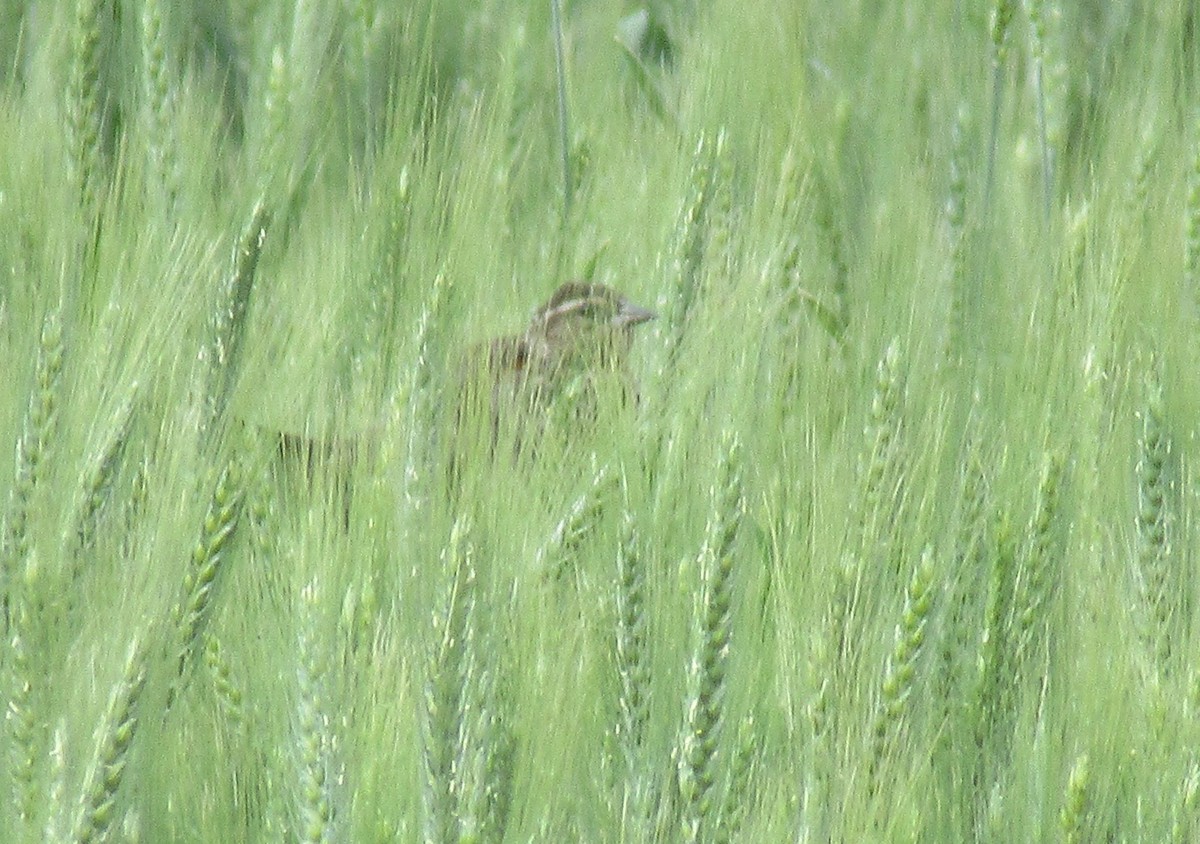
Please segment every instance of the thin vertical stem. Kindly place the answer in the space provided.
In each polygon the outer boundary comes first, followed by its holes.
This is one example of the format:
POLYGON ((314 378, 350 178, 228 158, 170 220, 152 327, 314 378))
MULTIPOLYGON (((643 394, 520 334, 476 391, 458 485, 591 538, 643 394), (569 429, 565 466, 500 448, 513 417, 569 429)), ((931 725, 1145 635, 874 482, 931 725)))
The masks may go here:
POLYGON ((573 198, 573 188, 570 167, 569 134, 569 122, 566 91, 564 47, 562 29, 561 0, 551 0, 552 25, 554 42, 557 89, 557 98, 560 148, 564 195, 564 220, 570 215, 573 198))

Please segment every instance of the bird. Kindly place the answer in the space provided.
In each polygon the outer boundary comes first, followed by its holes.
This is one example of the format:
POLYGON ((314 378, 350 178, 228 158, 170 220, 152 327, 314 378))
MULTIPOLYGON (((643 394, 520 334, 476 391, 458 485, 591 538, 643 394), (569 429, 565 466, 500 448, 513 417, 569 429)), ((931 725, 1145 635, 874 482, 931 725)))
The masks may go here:
POLYGON ((501 439, 511 439, 514 454, 534 454, 554 427, 565 428, 564 435, 576 438, 595 423, 602 404, 626 405, 638 398, 627 363, 636 327, 657 317, 655 311, 637 304, 608 285, 573 280, 558 287, 545 304, 535 310, 525 332, 491 340, 472 349, 464 368, 464 377, 459 392, 456 426, 459 434, 473 423, 494 456, 501 439))
MULTIPOLYGON (((544 304, 534 310, 524 331, 471 345, 459 361, 451 361, 450 371, 458 374, 440 392, 451 404, 437 414, 438 424, 449 431, 447 466, 450 490, 460 490, 465 468, 474 467, 473 475, 484 478, 501 454, 508 452, 516 464, 536 460, 553 438, 556 447, 585 439, 607 405, 617 409, 636 403, 638 396, 627 364, 636 328, 657 317, 655 311, 637 304, 608 285, 577 280, 561 284, 544 304)), ((349 524, 350 474, 354 462, 365 454, 379 454, 380 427, 355 434, 319 438, 279 431, 276 448, 284 464, 297 467, 310 483, 321 466, 331 467, 341 479, 345 521, 349 524)))

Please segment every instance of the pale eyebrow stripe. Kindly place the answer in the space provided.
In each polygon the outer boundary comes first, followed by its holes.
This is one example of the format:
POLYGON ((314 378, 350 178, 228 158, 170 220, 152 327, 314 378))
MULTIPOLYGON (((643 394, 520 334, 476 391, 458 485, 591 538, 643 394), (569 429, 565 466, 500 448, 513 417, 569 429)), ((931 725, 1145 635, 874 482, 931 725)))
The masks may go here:
POLYGON ((572 300, 557 306, 547 311, 545 315, 547 319, 557 316, 580 310, 589 305, 600 305, 607 304, 607 300, 602 297, 596 296, 572 300))

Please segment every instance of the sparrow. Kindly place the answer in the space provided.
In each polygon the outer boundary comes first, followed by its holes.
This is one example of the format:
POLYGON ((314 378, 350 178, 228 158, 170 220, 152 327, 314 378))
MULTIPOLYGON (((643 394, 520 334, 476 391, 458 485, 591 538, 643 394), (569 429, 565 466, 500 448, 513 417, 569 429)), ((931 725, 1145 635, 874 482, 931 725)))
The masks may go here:
POLYGON ((576 281, 561 285, 544 305, 535 310, 523 334, 498 338, 474 348, 468 358, 463 386, 460 390, 456 426, 459 433, 483 421, 488 446, 493 452, 502 439, 511 439, 515 453, 536 453, 538 444, 557 425, 567 437, 579 434, 595 421, 603 402, 626 404, 638 398, 627 363, 635 328, 657 317, 654 311, 636 304, 609 286, 576 281))
MULTIPOLYGON (((536 309, 522 334, 500 337, 472 346, 458 366, 458 386, 441 394, 455 398, 450 419, 449 479, 452 491, 459 489, 464 467, 481 467, 482 478, 503 447, 511 447, 513 457, 536 456, 549 436, 561 441, 581 438, 595 423, 603 404, 624 406, 638 399, 627 364, 635 328, 657 317, 654 311, 636 304, 609 286, 576 281, 562 284, 544 305, 536 309)), ((360 434, 318 439, 282 431, 277 434, 277 451, 284 465, 298 468, 309 484, 320 465, 332 468, 342 490, 345 522, 349 524, 350 475, 354 461, 365 453, 378 453, 379 429, 360 434)))

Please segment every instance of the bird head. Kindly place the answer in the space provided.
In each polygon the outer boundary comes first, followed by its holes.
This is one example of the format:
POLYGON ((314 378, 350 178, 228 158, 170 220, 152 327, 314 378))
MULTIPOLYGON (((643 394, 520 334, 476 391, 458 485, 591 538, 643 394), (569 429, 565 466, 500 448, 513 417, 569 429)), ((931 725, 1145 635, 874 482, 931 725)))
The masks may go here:
POLYGON ((632 329, 656 317, 655 312, 633 303, 616 291, 606 285, 570 282, 559 287, 547 303, 535 312, 527 336, 553 356, 562 359, 583 359, 592 363, 607 362, 624 355, 632 338, 632 329))

